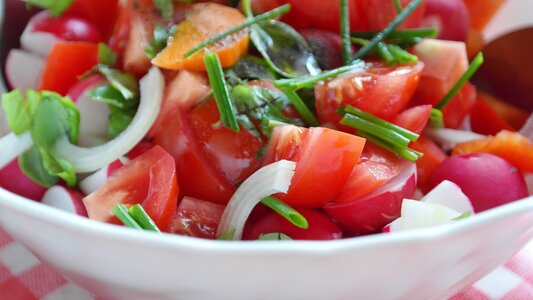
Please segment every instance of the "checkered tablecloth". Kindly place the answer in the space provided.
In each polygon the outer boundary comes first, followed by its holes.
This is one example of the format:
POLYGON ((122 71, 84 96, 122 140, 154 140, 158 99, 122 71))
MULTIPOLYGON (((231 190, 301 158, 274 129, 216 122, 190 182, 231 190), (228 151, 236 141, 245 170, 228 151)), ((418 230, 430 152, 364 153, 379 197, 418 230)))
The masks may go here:
MULTIPOLYGON (((67 280, 52 268, 42 263, 25 248, 15 241, 0 228, 0 300, 33 300, 37 299, 52 300, 91 300, 96 298, 80 287, 67 280)), ((533 241, 519 253, 475 284, 449 300, 462 300, 466 299, 475 300, 501 299, 514 300, 533 299, 533 241)))

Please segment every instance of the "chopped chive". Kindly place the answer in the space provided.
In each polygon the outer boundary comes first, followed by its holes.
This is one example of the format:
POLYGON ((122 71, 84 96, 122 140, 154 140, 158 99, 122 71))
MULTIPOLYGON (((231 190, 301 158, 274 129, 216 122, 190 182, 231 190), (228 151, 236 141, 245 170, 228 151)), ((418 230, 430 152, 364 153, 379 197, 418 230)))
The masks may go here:
POLYGON ((454 221, 458 221, 469 217, 473 214, 472 213, 471 211, 467 211, 458 216, 450 220, 454 221))
POLYGON ((385 149, 411 162, 416 162, 419 158, 423 156, 423 153, 418 152, 408 148, 402 148, 388 143, 379 138, 372 135, 357 130, 357 135, 364 138, 385 149))
MULTIPOLYGON (((423 38, 427 38, 436 37, 438 34, 438 29, 431 27, 429 28, 423 28, 411 29, 397 30, 393 31, 388 34, 387 39, 402 39, 423 38)), ((359 31, 355 32, 351 32, 351 36, 355 38, 371 39, 377 36, 381 32, 371 31, 359 31)))
POLYGON ((411 141, 416 141, 419 137, 419 135, 406 129, 386 121, 371 114, 370 114, 352 106, 346 106, 340 111, 343 116, 346 112, 347 113, 354 115, 379 125, 389 130, 395 131, 411 141))
POLYGON ((146 212, 140 204, 136 204, 136 205, 131 206, 128 211, 129 215, 133 218, 142 229, 157 232, 161 232, 155 223, 146 212))
POLYGON ((403 9, 401 4, 400 1, 401 0, 393 0, 393 2, 395 9, 398 14, 401 13, 402 9, 403 9))
POLYGON ((243 0, 241 1, 242 5, 242 8, 245 15, 248 19, 250 19, 254 17, 252 9, 251 0, 243 0))
POLYGON ((119 204, 114 207, 112 211, 115 216, 121 221, 122 221, 125 226, 131 228, 138 229, 142 229, 142 228, 129 214, 128 209, 125 205, 121 204, 119 204))
POLYGON ((376 136, 385 141, 391 144, 399 147, 406 148, 410 142, 410 140, 398 133, 370 121, 354 115, 347 114, 341 119, 340 123, 347 126, 352 127, 360 131, 376 136))
POLYGON ((358 51, 352 59, 354 60, 362 58, 371 53, 376 46, 385 39, 389 37, 390 33, 394 31, 406 18, 414 12, 422 2, 424 0, 412 0, 401 12, 383 31, 379 33, 366 45, 358 51))
POLYGON ((286 125, 291 125, 290 123, 282 122, 283 121, 269 119, 267 124, 268 128, 273 129, 274 127, 286 125))
POLYGON ((207 50, 204 57, 204 61, 208 75, 209 80, 219 111, 222 123, 222 124, 236 132, 241 131, 236 118, 235 109, 231 101, 228 86, 225 80, 224 74, 218 55, 207 50))
POLYGON ((260 237, 259 235, 258 240, 275 240, 279 241, 286 240, 291 240, 293 239, 289 236, 283 233, 277 232, 279 233, 274 233, 260 234, 260 237))
POLYGON ((262 204, 270 208, 276 212, 294 225, 302 229, 307 229, 309 225, 307 220, 298 212, 277 198, 273 196, 269 196, 261 200, 262 204))
POLYGON ((290 5, 286 4, 260 15, 251 18, 244 22, 225 31, 210 38, 205 40, 193 48, 189 50, 184 54, 184 59, 189 57, 198 51, 224 38, 228 36, 244 29, 250 26, 273 18, 288 12, 290 9, 290 5))
POLYGON ((376 47, 378 55, 381 59, 387 63, 387 65, 392 66, 397 64, 397 61, 393 55, 389 50, 386 44, 382 42, 379 42, 376 47))
POLYGON ((310 126, 319 126, 319 122, 314 115, 300 97, 296 92, 296 91, 291 89, 281 88, 281 89, 286 95, 290 101, 305 123, 310 126))
POLYGON ((479 52, 476 56, 466 71, 458 81, 453 87, 445 96, 435 107, 437 109, 442 110, 452 99, 459 91, 463 86, 475 73, 484 62, 484 58, 482 52, 479 52))
POLYGON ((235 229, 234 229, 226 232, 217 238, 217 240, 224 240, 229 241, 233 240, 234 235, 235 233, 235 229))
POLYGON ((298 90, 314 84, 320 81, 326 80, 339 75, 352 71, 362 71, 365 65, 364 62, 359 60, 351 63, 350 65, 345 66, 318 74, 318 75, 298 77, 298 78, 276 80, 274 83, 278 88, 285 89, 298 90))
POLYGON ((412 62, 416 62, 418 61, 418 57, 410 53, 398 46, 393 44, 387 44, 387 48, 392 55, 394 56, 395 60, 401 64, 406 64, 412 62))
POLYGON ((361 38, 353 37, 351 38, 351 42, 358 45, 363 46, 367 45, 370 42, 366 39, 361 38))
POLYGON ((349 9, 349 5, 348 0, 340 0, 340 31, 342 47, 342 60, 344 65, 348 65, 351 61, 352 51, 350 37, 351 39, 350 32, 350 24, 349 9))
POLYGON ((445 127, 443 119, 443 115, 442 111, 437 109, 433 108, 430 115, 429 120, 430 123, 433 128, 443 128, 445 127))

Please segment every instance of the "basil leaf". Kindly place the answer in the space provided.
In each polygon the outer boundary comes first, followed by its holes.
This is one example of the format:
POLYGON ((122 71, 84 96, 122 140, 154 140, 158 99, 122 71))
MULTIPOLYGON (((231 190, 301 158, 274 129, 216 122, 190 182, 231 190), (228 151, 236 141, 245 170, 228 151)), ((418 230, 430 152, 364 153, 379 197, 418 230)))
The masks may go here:
POLYGON ((113 52, 113 51, 109 46, 104 43, 99 43, 98 46, 98 63, 104 65, 111 66, 115 66, 117 58, 117 54, 113 52))
POLYGON ((125 108, 129 106, 129 103, 123 96, 119 91, 109 84, 99 86, 93 89, 86 93, 86 95, 96 101, 106 103, 112 106, 119 108, 125 108))
POLYGON ((38 184, 48 188, 54 185, 58 180, 57 176, 50 175, 43 165, 43 161, 40 150, 35 146, 31 147, 31 148, 20 155, 18 160, 20 168, 25 175, 38 184))
POLYGON ((62 14, 63 12, 67 10, 74 1, 75 0, 26 0, 27 5, 34 6, 45 9, 47 9, 51 12, 52 16, 58 16, 62 14))
POLYGON ((177 29, 177 26, 172 26, 169 28, 160 25, 156 25, 153 34, 153 38, 149 41, 148 45, 145 50, 145 53, 149 59, 153 59, 156 55, 166 47, 168 42, 169 38, 173 36, 177 29))
POLYGON ((20 90, 16 89, 8 93, 4 93, 2 96, 2 107, 5 112, 7 121, 10 128, 16 135, 20 135, 29 129, 31 124, 31 116, 23 96, 20 90))
POLYGON ((55 159, 50 153, 50 152, 45 149, 40 149, 41 154, 44 168, 50 175, 59 177, 65 181, 69 187, 74 187, 77 183, 76 173, 74 168, 72 164, 65 160, 59 159, 55 159))
POLYGON ((173 0, 153 0, 153 2, 159 11, 164 20, 168 20, 172 17, 174 9, 173 4, 173 0))
POLYGON ((139 85, 137 80, 132 74, 126 73, 116 70, 104 65, 99 65, 97 68, 100 73, 105 77, 110 84, 122 94, 123 98, 127 99, 127 100, 135 98, 139 96, 139 85))
POLYGON ((269 233, 267 234, 261 234, 258 239, 259 240, 292 240, 292 238, 282 233, 269 233))
POLYGON ((288 77, 296 77, 310 75, 316 75, 322 72, 318 63, 305 39, 295 30, 287 24, 277 21, 271 21, 251 26, 251 39, 256 48, 262 55, 270 66, 277 72, 283 76, 288 77))
POLYGON ((108 135, 110 138, 114 138, 124 131, 129 125, 133 119, 135 114, 135 111, 126 110, 120 109, 110 106, 111 113, 109 119, 108 131, 108 135))
MULTIPOLYGON (((41 94, 41 99, 36 108, 33 115, 34 121, 35 122, 36 113, 38 108, 44 101, 46 102, 50 101, 60 108, 56 108, 58 114, 64 114, 63 117, 59 117, 59 115, 54 115, 55 112, 47 116, 51 118, 57 117, 62 123, 66 133, 69 137, 71 143, 76 144, 78 140, 79 135, 79 131, 80 115, 78 110, 74 103, 68 98, 62 96, 56 93, 47 91, 43 91, 41 94)), ((45 113, 41 117, 46 118, 45 113)))
POLYGON ((238 60, 234 66, 226 71, 226 76, 228 80, 234 85, 239 83, 243 80, 257 80, 270 79, 274 80, 278 78, 272 69, 265 60, 255 56, 248 55, 238 60))

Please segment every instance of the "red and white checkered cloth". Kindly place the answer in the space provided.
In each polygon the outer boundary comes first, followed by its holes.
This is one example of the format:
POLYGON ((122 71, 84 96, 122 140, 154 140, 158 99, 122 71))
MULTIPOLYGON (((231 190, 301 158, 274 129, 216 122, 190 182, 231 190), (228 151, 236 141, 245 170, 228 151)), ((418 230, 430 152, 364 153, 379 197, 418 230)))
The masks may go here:
MULTIPOLYGON (((37 299, 52 300, 91 300, 96 298, 80 287, 68 281, 52 268, 43 264, 25 248, 10 237, 0 227, 0 300, 33 300, 37 299)), ((508 261, 479 281, 459 294, 449 300, 478 300, 499 299, 512 300, 533 299, 533 241, 520 252, 508 261)))

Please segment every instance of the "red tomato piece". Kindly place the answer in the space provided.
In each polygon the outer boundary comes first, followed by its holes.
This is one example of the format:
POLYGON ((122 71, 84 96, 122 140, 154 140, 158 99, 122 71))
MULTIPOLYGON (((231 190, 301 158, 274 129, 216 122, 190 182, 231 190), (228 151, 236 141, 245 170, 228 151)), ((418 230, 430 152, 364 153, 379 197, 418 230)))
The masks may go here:
POLYGON ((153 143, 147 140, 143 140, 137 144, 134 148, 127 153, 127 157, 130 159, 134 159, 148 151, 154 147, 153 143))
POLYGON ((307 129, 294 126, 279 126, 273 130, 271 139, 265 154, 264 165, 283 159, 295 161, 297 165, 292 182, 287 194, 277 195, 281 200, 294 207, 318 208, 331 201, 338 195, 350 176, 351 172, 358 161, 365 143, 365 139, 338 131, 326 128, 311 128, 307 129))
POLYGON ((161 146, 173 156, 176 162, 176 166, 178 173, 178 180, 181 192, 181 197, 185 195, 221 204, 226 204, 236 189, 230 183, 206 158, 198 142, 195 138, 191 127, 184 112, 177 110, 173 115, 164 122, 160 130, 156 135, 154 139, 154 143, 161 146))
POLYGON ((467 9, 463 0, 426 0, 426 9, 424 18, 422 23, 424 27, 433 27, 439 30, 438 38, 446 40, 465 41, 467 37, 469 25, 469 18, 467 9))
POLYGON ((63 14, 57 17, 52 17, 48 12, 39 14, 33 19, 33 30, 36 31, 52 33, 52 34, 61 39, 68 41, 82 41, 96 43, 100 42, 103 40, 98 28, 91 23, 84 19, 67 14, 63 14))
POLYGON ((482 100, 478 99, 475 104, 470 115, 470 120, 472 131, 482 134, 487 135, 494 135, 503 130, 512 131, 516 130, 504 119, 499 115, 486 103, 482 100))
POLYGON ((505 2, 505 0, 463 0, 465 3, 470 15, 470 26, 477 30, 482 31, 500 8, 505 2))
POLYGON ((189 236, 210 239, 216 239, 216 234, 225 206, 223 205, 188 197, 184 197, 179 204, 177 212, 173 220, 170 231, 172 233, 189 236))
POLYGON ((98 50, 97 44, 85 42, 61 42, 54 45, 47 59, 40 79, 39 90, 45 90, 54 91, 60 94, 65 95, 74 84, 78 81, 78 77, 88 71, 97 64, 98 50))
POLYGON ((103 186, 83 199, 85 205, 90 218, 105 222, 119 224, 119 220, 113 215, 112 210, 117 204, 131 205, 136 204, 141 204, 148 214, 162 231, 168 231, 171 221, 175 214, 177 206, 178 189, 174 159, 160 147, 156 146, 149 151, 130 161, 111 175, 103 186))
POLYGON ((76 0, 69 8, 67 12, 70 14, 87 19, 96 26, 105 38, 109 37, 113 30, 113 28, 116 18, 118 0, 76 0))
POLYGON ((448 156, 442 149, 426 136, 422 135, 416 142, 410 144, 410 148, 416 151, 423 153, 423 156, 416 161, 417 171, 417 177, 418 187, 422 189, 423 192, 428 192, 429 188, 428 184, 431 177, 440 164, 448 158, 448 156))
MULTIPOLYGON (((401 111, 402 111, 413 95, 418 85, 424 64, 420 62, 410 65, 404 65, 396 67, 391 67, 387 66, 383 63, 372 63, 365 71, 343 75, 329 81, 321 82, 316 85, 315 92, 316 105, 319 121, 324 124, 328 123, 339 124, 341 117, 337 112, 338 108, 344 106, 351 105, 386 120, 391 120, 401 111)), ((340 127, 349 130, 344 125, 340 127)))
POLYGON ((394 118, 393 123, 404 128, 413 132, 419 134, 423 131, 426 126, 428 121, 431 114, 432 106, 430 105, 419 105, 421 106, 416 106, 403 111, 394 118))
POLYGON ((257 240, 261 234, 276 233, 283 233, 295 240, 332 240, 342 238, 342 230, 327 216, 315 210, 302 208, 297 210, 308 221, 309 227, 306 229, 302 229, 297 227, 285 219, 273 210, 252 225, 243 233, 243 240, 257 240))
POLYGON ((366 142, 365 146, 359 162, 353 169, 350 177, 342 189, 339 195, 335 198, 334 202, 348 202, 356 200, 370 193, 386 183, 399 174, 402 166, 402 160, 392 153, 384 149, 369 142, 366 142))
POLYGON ((265 144, 262 139, 241 128, 241 132, 237 133, 228 128, 221 126, 216 127, 212 125, 220 121, 220 116, 216 102, 212 99, 195 107, 188 115, 193 132, 196 139, 209 163, 212 164, 234 185, 243 181, 259 168, 261 164, 258 157, 258 153, 265 144))

